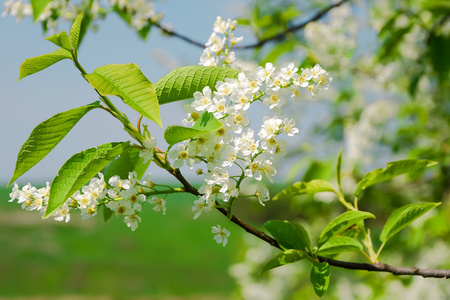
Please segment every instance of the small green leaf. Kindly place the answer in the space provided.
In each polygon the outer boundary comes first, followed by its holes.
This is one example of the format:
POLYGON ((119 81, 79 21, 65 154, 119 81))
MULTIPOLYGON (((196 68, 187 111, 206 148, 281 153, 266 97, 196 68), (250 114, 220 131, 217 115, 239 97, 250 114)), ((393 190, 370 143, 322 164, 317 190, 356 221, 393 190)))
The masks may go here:
POLYGON ((342 153, 342 149, 341 149, 338 156, 336 167, 336 175, 338 187, 339 187, 339 190, 342 194, 341 183, 341 169, 342 153))
POLYGON ((295 47, 297 44, 297 42, 293 40, 287 40, 281 43, 280 43, 273 47, 273 49, 265 56, 261 62, 261 65, 264 65, 269 62, 275 63, 279 57, 280 57, 285 53, 291 52, 295 47))
POLYGON ((72 59, 71 53, 64 49, 59 49, 51 53, 27 59, 22 63, 20 67, 20 71, 19 80, 25 77, 33 74, 45 69, 50 66, 64 59, 72 59))
POLYGON ((54 35, 47 38, 46 39, 59 47, 64 49, 70 52, 72 49, 71 42, 69 38, 69 37, 65 31, 63 31, 58 34, 54 34, 54 35))
POLYGON ((139 156, 140 150, 132 146, 130 146, 127 148, 107 166, 103 172, 106 181, 108 181, 112 176, 117 175, 121 178, 128 178, 129 173, 135 171, 138 179, 141 179, 150 165, 151 160, 147 161, 144 165, 144 158, 139 156))
POLYGON ((318 180, 312 180, 308 182, 296 182, 273 197, 272 200, 277 200, 281 198, 285 198, 289 196, 308 194, 314 194, 320 192, 334 192, 332 185, 326 181, 317 179, 318 180))
POLYGON ((34 22, 37 22, 41 13, 42 13, 48 4, 51 0, 30 0, 33 12, 33 18, 34 22))
POLYGON ((47 208, 42 218, 47 218, 59 209, 64 203, 70 197, 108 164, 112 160, 121 153, 129 145, 129 141, 122 143, 110 143, 102 145, 97 148, 90 148, 74 155, 62 166, 51 185, 51 190, 47 208))
POLYGON ((87 112, 91 111, 92 109, 101 107, 97 102, 92 104, 85 106, 69 110, 55 115, 35 127, 27 140, 21 148, 18 155, 14 173, 8 185, 8 186, 18 178, 25 173, 45 157, 67 134, 87 112))
POLYGON ((326 262, 322 262, 314 261, 313 264, 310 275, 310 279, 314 289, 315 293, 320 297, 324 295, 328 288, 330 279, 330 267, 328 263, 326 262))
POLYGON ((216 131, 223 127, 223 124, 215 118, 213 114, 208 112, 204 112, 192 127, 186 127, 175 125, 168 126, 164 133, 164 137, 166 141, 169 145, 172 145, 182 141, 194 138, 205 134, 211 132, 216 131))
POLYGON ((432 34, 428 40, 428 55, 432 66, 434 70, 437 74, 440 81, 448 85, 448 79, 450 72, 450 59, 448 56, 448 49, 450 49, 450 35, 440 35, 432 34))
MULTIPOLYGON (((135 171, 138 179, 142 178, 151 162, 150 160, 144 164, 144 158, 139 156, 140 150, 132 146, 128 146, 120 155, 110 162, 106 168, 102 172, 106 183, 112 176, 117 175, 121 178, 128 178, 129 172, 135 171)), ((105 223, 114 213, 107 207, 105 207, 103 211, 103 216, 105 223)))
POLYGON ((268 270, 299 261, 307 257, 309 255, 308 254, 301 250, 289 249, 280 254, 276 256, 266 263, 262 269, 261 274, 262 274, 268 271, 268 270))
POLYGON ((218 67, 214 66, 210 67, 202 66, 188 66, 176 69, 167 74, 155 83, 155 88, 159 103, 162 104, 193 98, 193 94, 198 91, 202 91, 204 87, 209 86, 214 92, 217 81, 223 81, 227 78, 237 78, 240 71, 224 67, 218 67))
POLYGON ((299 224, 293 222, 280 220, 270 220, 265 223, 264 226, 272 235, 278 242, 282 248, 287 249, 294 249, 311 252, 312 247, 310 239, 305 229, 299 224))
POLYGON ((380 236, 381 242, 385 242, 400 231, 417 219, 432 209, 440 205, 442 203, 426 203, 412 204, 404 206, 394 211, 387 221, 384 227, 380 236))
POLYGON ((358 184, 354 194, 357 198, 361 192, 368 187, 373 185, 393 178, 400 175, 408 173, 415 174, 421 172, 426 168, 431 167, 437 165, 437 162, 426 160, 408 159, 397 161, 388 163, 386 169, 377 169, 370 172, 366 174, 363 178, 358 184))
POLYGON ((129 64, 114 64, 102 66, 98 68, 91 74, 85 76, 94 88, 103 96, 110 95, 114 95, 119 97, 128 105, 142 115, 155 122, 162 128, 158 101, 153 84, 146 78, 137 65, 131 63, 129 64))
POLYGON ((337 236, 331 238, 319 248, 318 254, 323 256, 334 255, 339 254, 345 252, 350 252, 359 251, 363 250, 363 245, 358 241, 350 237, 344 236, 337 236))
POLYGON ((349 211, 342 214, 331 221, 321 233, 319 237, 318 247, 320 248, 323 245, 331 238, 341 233, 348 228, 353 225, 362 220, 369 218, 375 218, 375 216, 369 212, 359 211, 349 211))
POLYGON ((77 50, 79 45, 80 39, 80 32, 83 18, 84 12, 83 12, 78 15, 73 24, 70 31, 70 42, 73 50, 77 50))

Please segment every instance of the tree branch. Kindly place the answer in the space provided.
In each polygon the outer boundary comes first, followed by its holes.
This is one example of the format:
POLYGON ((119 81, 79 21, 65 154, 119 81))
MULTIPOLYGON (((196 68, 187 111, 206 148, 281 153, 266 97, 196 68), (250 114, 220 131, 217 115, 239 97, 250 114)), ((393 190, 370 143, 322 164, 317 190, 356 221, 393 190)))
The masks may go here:
MULTIPOLYGON (((346 269, 371 271, 374 272, 384 272, 391 273, 394 275, 407 275, 427 277, 450 279, 450 270, 434 269, 407 268, 394 266, 378 262, 374 264, 349 262, 337 260, 321 256, 317 256, 320 262, 326 262, 333 266, 346 269)), ((245 222, 233 214, 231 214, 231 221, 249 233, 264 241, 274 247, 282 250, 281 246, 279 245, 277 241, 263 232, 258 230, 245 222)), ((169 172, 182 183, 186 192, 200 197, 200 192, 188 182, 181 173, 179 169, 173 169, 169 172)), ((215 208, 226 217, 228 217, 228 209, 221 207, 215 208)))
POLYGON ((295 26, 289 28, 285 30, 285 31, 274 36, 266 39, 260 40, 259 42, 252 44, 244 46, 236 46, 232 49, 246 49, 257 48, 262 46, 268 42, 270 41, 277 40, 285 39, 288 33, 293 33, 303 28, 308 24, 312 22, 314 22, 320 19, 327 13, 334 8, 339 6, 346 2, 351 1, 349 0, 342 0, 325 8, 320 11, 314 15, 314 16, 307 20, 295 26))
MULTIPOLYGON (((325 8, 318 12, 311 18, 295 26, 289 28, 283 32, 269 38, 261 40, 256 43, 244 46, 236 46, 232 49, 239 50, 257 48, 262 46, 270 41, 283 39, 286 38, 287 34, 295 32, 303 28, 308 24, 316 21, 320 19, 327 13, 334 8, 339 6, 344 3, 351 0, 342 0, 325 8)), ((149 20, 152 25, 157 27, 161 30, 166 34, 170 36, 176 37, 191 44, 200 48, 204 49, 205 47, 204 43, 199 42, 192 39, 184 35, 174 31, 157 22, 149 20)))

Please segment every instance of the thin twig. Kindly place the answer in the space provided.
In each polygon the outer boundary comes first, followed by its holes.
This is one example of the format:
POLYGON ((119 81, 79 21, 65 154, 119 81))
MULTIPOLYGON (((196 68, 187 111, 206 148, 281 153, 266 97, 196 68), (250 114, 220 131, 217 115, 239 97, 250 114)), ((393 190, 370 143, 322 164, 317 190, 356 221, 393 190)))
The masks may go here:
POLYGON ((288 33, 293 33, 303 28, 308 24, 312 22, 314 22, 320 19, 327 13, 334 8, 339 6, 346 2, 351 1, 349 0, 342 0, 325 8, 320 11, 314 15, 314 16, 307 20, 295 26, 291 27, 280 33, 272 37, 265 39, 259 41, 259 42, 252 44, 244 46, 236 46, 232 49, 246 49, 257 48, 262 46, 268 42, 270 41, 277 40, 285 39, 288 33))

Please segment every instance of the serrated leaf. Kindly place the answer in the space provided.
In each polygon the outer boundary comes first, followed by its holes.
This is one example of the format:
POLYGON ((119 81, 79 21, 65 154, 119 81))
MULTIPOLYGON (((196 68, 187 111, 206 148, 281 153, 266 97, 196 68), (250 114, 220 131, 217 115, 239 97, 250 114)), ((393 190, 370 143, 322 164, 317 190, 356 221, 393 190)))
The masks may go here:
POLYGON ((65 31, 63 31, 58 34, 54 34, 54 35, 47 38, 45 39, 53 43, 57 46, 66 50, 70 52, 72 49, 71 42, 69 38, 69 37, 65 31))
POLYGON ((359 211, 349 211, 342 214, 331 221, 321 233, 319 237, 318 246, 319 248, 327 242, 331 238, 341 233, 348 228, 353 225, 362 220, 369 218, 375 218, 375 216, 369 212, 359 211))
POLYGON ((27 59, 22 63, 20 67, 20 71, 19 80, 25 77, 33 74, 45 69, 50 66, 64 59, 72 59, 71 53, 64 49, 59 49, 51 53, 27 59))
POLYGON ((114 64, 102 66, 98 68, 91 74, 85 76, 94 88, 103 96, 110 95, 114 95, 119 97, 128 105, 142 115, 155 122, 162 128, 158 101, 153 84, 148 80, 135 64, 130 63, 128 64, 114 64))
POLYGON ((70 41, 72 48, 72 49, 77 50, 79 45, 80 39, 80 32, 83 18, 84 12, 83 12, 78 15, 73 24, 70 31, 70 41))
POLYGON ((370 172, 366 174, 363 178, 358 184, 354 194, 357 198, 361 192, 368 187, 373 185, 393 178, 400 175, 408 173, 415 174, 424 170, 425 168, 437 165, 437 162, 427 160, 407 159, 405 160, 396 161, 388 163, 386 169, 377 169, 370 172))
POLYGON ((262 274, 268 271, 268 270, 299 261, 307 257, 309 255, 308 254, 301 250, 289 249, 278 255, 273 258, 266 263, 262 269, 261 274, 262 274))
POLYGON ((306 230, 299 224, 293 222, 280 220, 270 220, 265 223, 264 226, 272 235, 278 242, 283 249, 295 249, 304 251, 306 250, 310 252, 312 247, 310 239, 306 230))
POLYGON ((324 295, 324 294, 327 290, 329 285, 330 275, 330 267, 328 263, 326 262, 322 262, 314 261, 313 264, 310 275, 310 279, 314 289, 315 293, 320 297, 324 295))
POLYGON ((172 145, 182 141, 194 138, 205 134, 211 132, 216 131, 223 127, 223 124, 215 118, 213 114, 208 112, 204 112, 195 123, 192 127, 187 127, 175 125, 168 126, 164 133, 164 137, 166 141, 169 145, 172 145))
POLYGON ((217 81, 223 81, 227 78, 237 78, 240 71, 224 67, 218 67, 214 66, 210 67, 202 66, 188 66, 175 69, 163 77, 155 83, 155 88, 159 103, 162 104, 193 98, 193 94, 198 91, 202 91, 204 87, 209 86, 214 92, 217 81))
POLYGON ((440 205, 442 203, 426 203, 412 204, 404 206, 394 211, 387 221, 384 227, 380 236, 381 243, 386 241, 403 229, 417 219, 432 209, 440 205))
POLYGON ((363 245, 358 241, 350 237, 346 236, 337 236, 331 238, 319 248, 318 254, 324 256, 340 254, 340 253, 347 252, 361 251, 363 249, 363 245))
POLYGON ((308 194, 314 194, 320 192, 334 192, 332 185, 326 181, 317 179, 318 180, 312 180, 308 182, 296 182, 273 197, 272 200, 276 200, 290 196, 308 194))
POLYGON ((33 12, 33 19, 35 23, 39 18, 40 15, 44 10, 48 4, 51 0, 30 0, 33 12))
POLYGON ((47 218, 59 209, 62 204, 78 190, 100 171, 111 161, 122 152, 129 145, 129 141, 122 143, 109 143, 102 145, 97 148, 90 148, 74 155, 62 166, 51 185, 51 190, 47 208, 42 218, 47 218))
POLYGON ((67 134, 87 112, 91 111, 92 109, 101 107, 97 102, 92 104, 85 106, 69 110, 55 115, 35 127, 26 142, 22 146, 18 155, 14 173, 8 185, 8 186, 12 183, 19 177, 25 173, 45 157, 67 134))

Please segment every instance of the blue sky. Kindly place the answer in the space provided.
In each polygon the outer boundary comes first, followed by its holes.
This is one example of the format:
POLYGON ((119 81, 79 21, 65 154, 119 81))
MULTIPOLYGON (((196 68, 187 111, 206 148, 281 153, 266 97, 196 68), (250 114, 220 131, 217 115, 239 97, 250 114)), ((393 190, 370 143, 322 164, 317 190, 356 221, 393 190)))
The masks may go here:
MULTIPOLYGON (((81 77, 70 61, 63 61, 41 72, 18 81, 20 64, 26 59, 57 50, 53 44, 45 40, 39 24, 33 24, 30 19, 25 19, 17 25, 13 18, 8 16, 0 19, 0 38, 1 42, 0 69, 0 99, 2 106, 0 113, 0 125, 5 135, 0 145, 0 182, 6 184, 12 176, 18 151, 36 125, 57 113, 96 101, 97 97, 94 91, 81 77)), ((179 66, 198 64, 201 49, 174 38, 163 37, 156 28, 151 32, 147 41, 143 41, 115 15, 108 15, 106 19, 98 21, 99 31, 88 33, 80 49, 79 59, 87 72, 91 72, 98 66, 114 63, 136 63, 150 80, 154 82, 170 71, 171 66, 161 62, 165 56, 170 57, 179 66)), ((54 150, 44 159, 18 180, 19 185, 24 185, 29 181, 39 183, 52 180, 60 167, 70 156, 82 150, 109 142, 129 140, 128 136, 117 123, 103 111, 95 110, 86 115, 54 150)), ((172 25, 175 30, 205 43, 212 31, 212 25, 218 14, 225 18, 234 18, 242 16, 243 1, 172 1, 157 1, 157 11, 164 14, 163 23, 172 25)), ((179 124, 184 115, 180 104, 171 104, 161 107, 164 126, 175 123, 179 124)), ((135 119, 138 116, 126 108, 118 98, 113 98, 114 103, 135 119)), ((159 141, 163 140, 161 128, 150 124, 150 128, 159 141)), ((65 23, 57 29, 68 31, 70 25, 65 23)))

